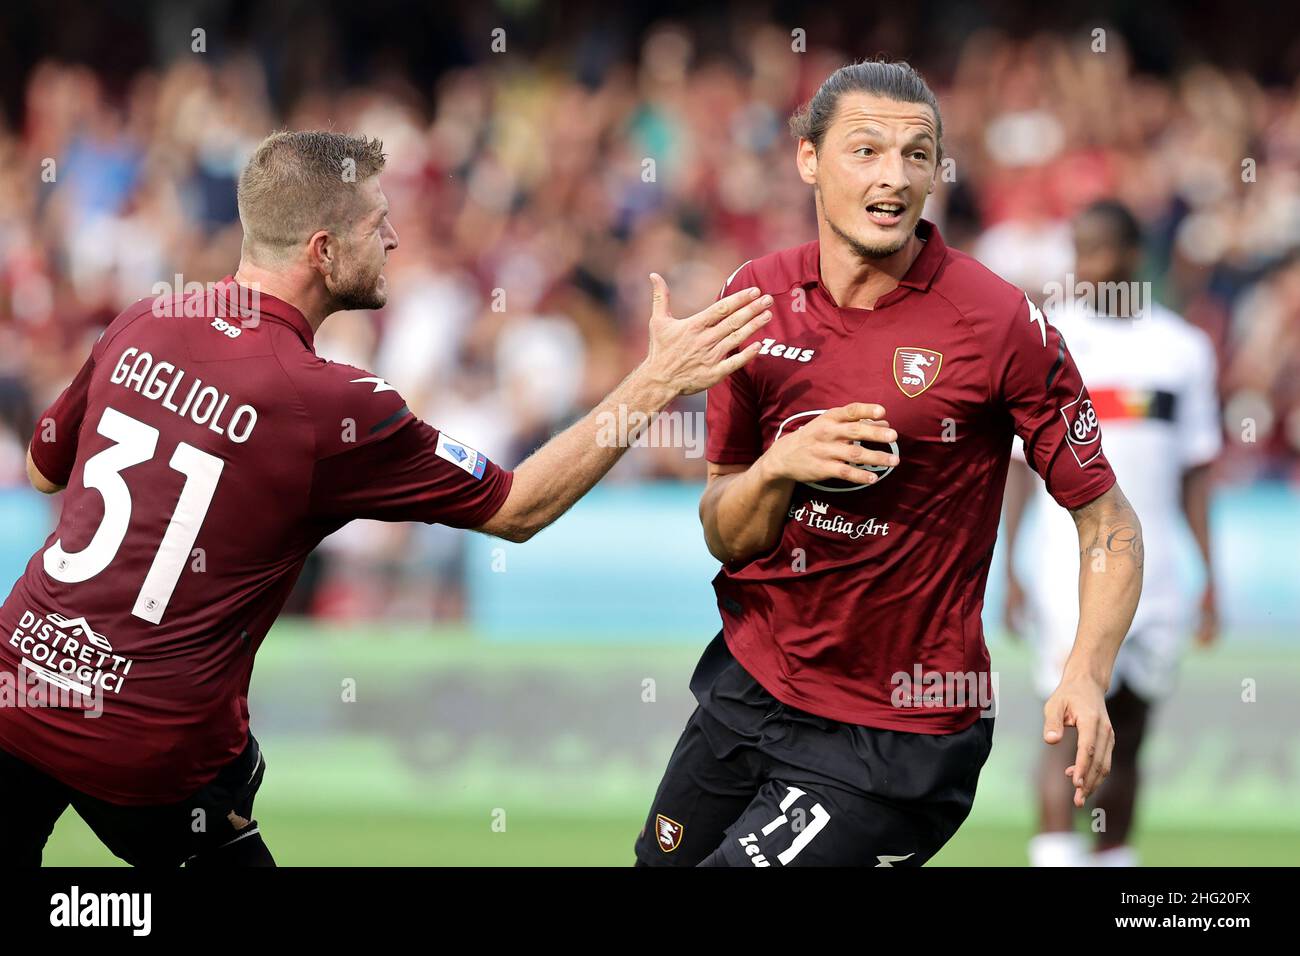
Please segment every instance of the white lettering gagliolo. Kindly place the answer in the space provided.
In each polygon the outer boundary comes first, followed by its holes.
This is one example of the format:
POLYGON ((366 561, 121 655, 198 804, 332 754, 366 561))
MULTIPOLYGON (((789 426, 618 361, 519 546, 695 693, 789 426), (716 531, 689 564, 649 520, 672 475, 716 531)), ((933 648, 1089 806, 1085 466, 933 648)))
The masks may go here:
POLYGON ((227 416, 226 412, 231 397, 168 361, 156 361, 150 353, 131 346, 123 351, 109 380, 158 403, 164 408, 199 425, 205 425, 216 434, 225 436, 240 445, 249 439, 257 422, 258 414, 255 408, 241 403, 227 416), (175 400, 184 380, 189 380, 189 388, 178 405, 175 400))

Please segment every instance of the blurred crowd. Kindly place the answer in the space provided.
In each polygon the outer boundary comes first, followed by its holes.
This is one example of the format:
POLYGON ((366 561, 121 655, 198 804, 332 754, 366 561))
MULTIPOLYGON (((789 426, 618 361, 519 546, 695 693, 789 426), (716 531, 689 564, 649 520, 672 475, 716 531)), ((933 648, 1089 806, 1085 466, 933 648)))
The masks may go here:
MULTIPOLYGON (((24 482, 24 451, 35 417, 75 374, 102 326, 161 282, 214 280, 233 271, 240 254, 234 183, 254 145, 273 128, 331 128, 380 136, 390 157, 383 182, 401 244, 388 265, 390 300, 381 312, 334 316, 317 337, 320 355, 371 369, 397 386, 415 412, 509 467, 600 398, 643 357, 651 269, 666 275, 678 316, 711 302, 725 277, 748 258, 816 237, 811 191, 797 177, 786 119, 831 71, 862 51, 798 45, 787 26, 749 24, 726 56, 712 53, 687 26, 662 21, 598 74, 573 69, 562 47, 543 55, 491 55, 440 74, 426 87, 391 71, 368 83, 311 86, 277 109, 262 57, 250 50, 176 57, 109 89, 97 71, 71 62, 41 61, 25 74, 20 116, 0 129, 0 487, 24 482)), ((1128 203, 1146 227, 1146 275, 1160 300, 1209 332, 1218 348, 1227 450, 1220 468, 1223 480, 1300 479, 1300 86, 1265 85, 1248 74, 1201 64, 1158 75, 1140 71, 1115 30, 1099 54, 1090 35, 1046 34, 1024 39, 978 30, 964 41, 954 63, 932 74, 914 57, 940 96, 949 166, 926 211, 947 238, 1035 296, 1070 269, 1069 217, 1090 200, 1111 195, 1128 203)), ((311 600, 321 613, 366 613, 380 599, 337 580, 389 580, 411 569, 454 583, 431 596, 422 588, 410 614, 457 615, 459 550, 454 533, 362 526, 338 535, 311 600)), ((645 448, 625 457, 612 479, 701 479, 705 463, 679 449, 645 448)), ((386 592, 382 606, 400 615, 407 597, 386 592)), ((679 406, 702 411, 701 395, 679 406)))

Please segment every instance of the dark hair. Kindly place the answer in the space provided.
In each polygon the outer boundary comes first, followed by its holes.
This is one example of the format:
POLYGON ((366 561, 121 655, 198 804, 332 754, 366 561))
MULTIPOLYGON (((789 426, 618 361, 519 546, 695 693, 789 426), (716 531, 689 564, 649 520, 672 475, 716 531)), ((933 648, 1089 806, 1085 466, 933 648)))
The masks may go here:
POLYGON ((1127 206, 1117 200, 1106 199, 1095 201, 1086 207, 1079 213, 1078 218, 1097 217, 1103 219, 1114 233, 1116 239, 1122 246, 1132 249, 1140 247, 1142 242, 1142 229, 1137 219, 1127 206))
POLYGON ((936 96, 920 75, 906 61, 887 61, 881 60, 856 62, 839 68, 824 81, 814 96, 790 118, 789 125, 793 136, 810 140, 818 151, 834 116, 841 96, 846 93, 863 92, 903 102, 923 104, 931 108, 935 116, 937 155, 942 158, 942 120, 936 96))

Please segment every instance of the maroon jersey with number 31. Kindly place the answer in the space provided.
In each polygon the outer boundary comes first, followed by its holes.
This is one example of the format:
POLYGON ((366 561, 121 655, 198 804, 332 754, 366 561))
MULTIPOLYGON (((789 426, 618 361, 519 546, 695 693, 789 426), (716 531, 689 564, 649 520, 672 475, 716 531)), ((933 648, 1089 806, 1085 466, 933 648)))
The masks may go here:
POLYGON ((475 528, 489 519, 505 500, 513 476, 466 445, 414 418, 393 386, 363 370, 322 360, 313 352, 313 330, 301 313, 283 301, 236 286, 229 276, 211 293, 173 301, 143 300, 122 313, 104 332, 78 376, 38 422, 30 453, 43 476, 66 487, 59 523, 0 609, 0 678, 33 692, 23 706, 0 707, 0 747, 83 793, 118 804, 160 804, 186 799, 242 751, 248 732, 247 692, 255 653, 290 592, 307 555, 322 539, 353 519, 412 520, 475 528))

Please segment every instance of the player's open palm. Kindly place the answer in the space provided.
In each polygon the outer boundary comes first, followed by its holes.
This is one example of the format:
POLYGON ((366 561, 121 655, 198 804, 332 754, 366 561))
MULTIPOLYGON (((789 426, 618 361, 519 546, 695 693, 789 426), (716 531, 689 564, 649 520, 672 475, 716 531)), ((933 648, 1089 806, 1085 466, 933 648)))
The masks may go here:
POLYGON ((761 294, 758 288, 748 288, 724 297, 703 310, 687 318, 677 319, 670 312, 668 288, 662 277, 653 272, 650 277, 652 289, 652 310, 649 326, 649 350, 645 365, 656 380, 664 383, 677 394, 688 395, 703 391, 744 365, 757 354, 761 343, 755 342, 739 353, 735 351, 771 318, 772 296, 761 294))
POLYGON ((1114 733, 1105 703, 1105 690, 1094 681, 1073 679, 1066 677, 1044 706, 1044 742, 1054 745, 1060 743, 1064 736, 1064 726, 1074 726, 1077 731, 1077 749, 1074 763, 1065 770, 1075 787, 1074 804, 1080 808, 1110 772, 1115 740, 1114 733))
POLYGON ((868 403, 854 403, 825 411, 808 423, 776 440, 766 455, 773 474, 799 482, 817 482, 840 478, 855 485, 875 483, 879 476, 863 467, 889 468, 899 464, 899 457, 891 451, 866 448, 858 442, 889 444, 897 440, 898 435, 885 418, 885 409, 880 405, 868 403))

